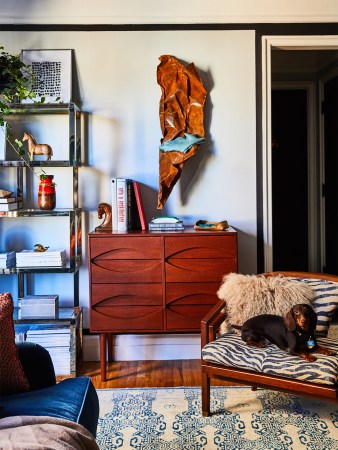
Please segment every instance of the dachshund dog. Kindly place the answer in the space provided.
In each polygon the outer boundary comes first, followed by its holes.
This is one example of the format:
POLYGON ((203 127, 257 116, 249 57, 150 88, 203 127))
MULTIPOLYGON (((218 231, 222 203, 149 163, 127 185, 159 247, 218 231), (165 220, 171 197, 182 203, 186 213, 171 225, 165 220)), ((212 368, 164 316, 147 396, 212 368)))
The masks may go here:
POLYGON ((328 355, 334 355, 335 351, 318 345, 314 334, 317 322, 317 316, 312 307, 306 304, 297 304, 291 308, 284 318, 277 315, 265 314, 256 316, 248 320, 240 327, 242 340, 250 345, 262 348, 271 343, 288 352, 292 355, 297 355, 303 358, 309 362, 313 362, 316 358, 311 353, 313 352, 328 355))

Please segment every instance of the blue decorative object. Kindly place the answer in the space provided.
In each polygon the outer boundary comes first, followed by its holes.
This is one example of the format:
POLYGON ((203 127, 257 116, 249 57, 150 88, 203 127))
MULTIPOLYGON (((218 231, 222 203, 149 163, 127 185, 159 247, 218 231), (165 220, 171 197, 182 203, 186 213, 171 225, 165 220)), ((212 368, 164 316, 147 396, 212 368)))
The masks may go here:
POLYGON ((185 133, 184 132, 184 137, 178 137, 172 140, 167 141, 161 145, 160 145, 159 149, 164 151, 167 152, 176 151, 185 153, 194 145, 203 143, 206 141, 205 138, 202 138, 196 135, 185 133))

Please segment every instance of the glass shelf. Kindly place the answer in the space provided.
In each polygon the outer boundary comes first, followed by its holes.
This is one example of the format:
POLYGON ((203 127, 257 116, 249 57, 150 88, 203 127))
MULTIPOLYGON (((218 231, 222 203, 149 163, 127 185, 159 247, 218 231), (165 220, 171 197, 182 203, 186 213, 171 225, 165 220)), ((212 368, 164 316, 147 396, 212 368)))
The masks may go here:
POLYGON ((55 323, 55 321, 68 323, 75 324, 79 317, 80 313, 82 313, 82 307, 69 308, 65 308, 59 307, 56 315, 52 317, 39 317, 19 318, 19 307, 14 307, 13 319, 15 324, 32 323, 55 323))
POLYGON ((75 209, 69 208, 63 209, 58 209, 51 210, 29 209, 19 209, 11 211, 0 212, 0 217, 10 217, 14 218, 19 217, 50 217, 54 216, 67 217, 72 215, 73 213, 79 216, 81 212, 81 208, 73 208, 75 209))
POLYGON ((63 103, 51 104, 47 103, 35 104, 21 104, 20 103, 10 105, 11 112, 5 120, 11 121, 11 117, 31 115, 68 115, 68 130, 69 152, 69 160, 51 161, 24 161, 19 158, 17 159, 0 161, 0 166, 9 167, 21 167, 25 166, 40 167, 59 167, 76 166, 80 165, 81 155, 81 112, 78 106, 74 103, 63 103))
POLYGON ((11 114, 61 114, 80 113, 80 108, 76 103, 72 102, 68 103, 64 103, 60 102, 61 103, 11 103, 10 107, 12 111, 11 114))
POLYGON ((73 167, 74 165, 80 166, 80 162, 76 162, 76 165, 73 161, 67 160, 39 161, 24 161, 20 160, 16 161, 11 161, 1 160, 0 163, 0 167, 73 167))
POLYGON ((77 271, 82 263, 80 255, 77 260, 73 259, 73 261, 68 261, 64 266, 60 267, 51 267, 47 266, 41 267, 21 267, 19 268, 15 267, 0 269, 0 275, 22 274, 39 273, 73 273, 77 271))

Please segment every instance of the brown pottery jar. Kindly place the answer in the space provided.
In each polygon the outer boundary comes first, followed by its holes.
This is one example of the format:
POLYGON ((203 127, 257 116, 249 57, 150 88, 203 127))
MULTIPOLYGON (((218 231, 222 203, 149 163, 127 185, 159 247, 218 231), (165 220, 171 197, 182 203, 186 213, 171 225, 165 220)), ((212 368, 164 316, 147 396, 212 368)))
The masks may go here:
POLYGON ((40 181, 38 189, 38 207, 42 210, 53 210, 56 206, 56 197, 55 184, 53 181, 54 175, 40 175, 40 181))

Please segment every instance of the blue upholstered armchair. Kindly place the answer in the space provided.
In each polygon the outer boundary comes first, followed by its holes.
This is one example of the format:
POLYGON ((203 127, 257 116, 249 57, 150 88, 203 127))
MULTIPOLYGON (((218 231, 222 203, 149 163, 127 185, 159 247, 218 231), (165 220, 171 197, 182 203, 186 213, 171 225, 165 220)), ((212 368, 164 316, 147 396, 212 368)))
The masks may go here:
MULTIPOLYGON (((89 377, 79 377, 66 379, 57 384, 53 364, 48 351, 39 345, 27 342, 18 344, 19 358, 29 384, 29 391, 3 396, 0 400, 0 425, 3 419, 16 416, 38 416, 46 418, 58 418, 82 425, 92 434, 93 448, 96 446, 95 439, 99 413, 99 404, 96 391, 89 377)), ((2 431, 0 426, 0 436, 2 431)))

